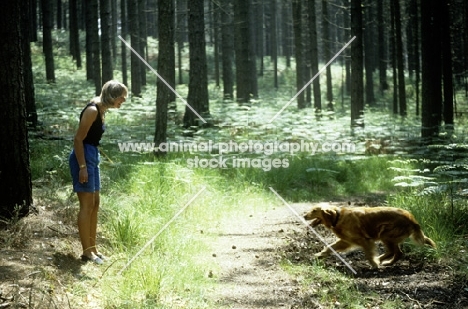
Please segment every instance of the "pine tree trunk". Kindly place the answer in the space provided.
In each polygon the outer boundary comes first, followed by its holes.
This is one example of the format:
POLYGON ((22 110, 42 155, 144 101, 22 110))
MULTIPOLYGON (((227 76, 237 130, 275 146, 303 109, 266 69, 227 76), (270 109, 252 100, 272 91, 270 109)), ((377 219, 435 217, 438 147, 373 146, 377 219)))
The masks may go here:
MULTIPOLYGON (((131 45, 133 49, 137 52, 139 51, 140 43, 139 37, 140 33, 139 28, 139 21, 138 0, 127 0, 128 7, 127 8, 129 23, 129 31, 131 39, 131 45)), ((131 51, 131 58, 130 56, 131 64, 131 90, 133 95, 139 97, 141 94, 141 61, 135 53, 131 51)))
POLYGON ((364 50, 365 80, 365 92, 366 96, 365 101, 370 106, 374 106, 375 104, 373 73, 374 68, 373 65, 373 59, 374 55, 373 48, 373 40, 374 35, 372 29, 372 20, 374 20, 374 17, 372 13, 372 8, 371 4, 369 0, 367 0, 367 4, 365 7, 365 18, 366 24, 364 31, 364 50))
POLYGON ((441 0, 425 0, 421 7, 421 35, 422 77, 421 136, 426 143, 432 143, 433 139, 438 135, 441 122, 442 98, 441 83, 442 79, 441 66, 441 40, 439 15, 437 2, 441 0))
POLYGON ((351 43, 351 127, 364 127, 363 110, 364 112, 363 83, 363 38, 362 15, 362 5, 361 0, 351 0, 351 35, 357 38, 351 43))
POLYGON ((102 86, 101 75, 101 70, 100 47, 99 31, 98 20, 98 0, 89 0, 88 4, 89 6, 89 23, 90 23, 89 27, 91 44, 92 60, 92 68, 93 74, 92 74, 95 87, 95 94, 98 95, 100 94, 102 86))
POLYGON ((79 51, 79 35, 77 9, 77 0, 69 0, 69 13, 70 27, 69 36, 70 54, 72 57, 72 59, 77 61, 77 67, 81 67, 81 60, 79 51))
POLYGON ((377 16, 378 38, 378 49, 379 71, 379 82, 381 95, 382 93, 389 88, 387 81, 387 73, 386 75, 387 67, 387 57, 386 48, 385 29, 385 25, 383 15, 383 0, 377 0, 377 16))
POLYGON ((48 82, 55 83, 55 71, 53 51, 52 30, 53 26, 52 13, 51 8, 52 10, 52 5, 51 0, 41 0, 42 7, 43 19, 43 51, 45 56, 46 74, 46 78, 48 82))
POLYGON ((28 11, 29 1, 18 0, 14 1, 1 1, 0 10, 5 16, 0 21, 0 26, 2 37, 2 48, 0 48, 0 72, 8 72, 8 74, 0 74, 0 86, 2 90, 0 94, 0 100, 2 107, 0 114, 0 121, 2 125, 0 132, 0 146, 2 155, 0 157, 0 186, 2 190, 2 198, 0 204, 0 218, 9 219, 17 216, 22 217, 28 214, 32 203, 32 188, 29 158, 29 148, 26 120, 26 105, 24 91, 25 84, 23 72, 24 62, 23 49, 26 43, 21 29, 22 21, 22 14, 28 11))
MULTIPOLYGON (((188 3, 188 21, 189 37, 190 59, 189 86, 189 90, 187 99, 187 103, 205 119, 209 116, 208 93, 207 70, 205 43, 204 4, 204 0, 190 0, 188 3)), ((201 121, 195 113, 187 106, 185 112, 183 122, 185 127, 197 126, 201 125, 201 121)))
MULTIPOLYGON (((300 0, 293 0, 292 3, 293 28, 294 32, 295 59, 296 61, 296 92, 299 92, 303 87, 305 83, 304 80, 304 70, 303 51, 302 28, 302 6, 300 0)), ((304 94, 302 91, 297 97, 297 103, 299 109, 305 108, 305 101, 304 94)))
POLYGON ((317 74, 319 70, 318 66, 319 62, 318 57, 318 49, 317 30, 316 11, 315 0, 308 0, 308 8, 309 36, 311 48, 310 51, 310 56, 311 70, 312 78, 315 77, 313 84, 314 110, 319 113, 322 109, 321 99, 320 76, 317 74))
POLYGON ((233 27, 231 15, 232 13, 231 0, 222 0, 221 21, 221 35, 222 47, 221 45, 222 53, 222 65, 223 87, 223 97, 226 99, 233 99, 234 95, 233 84, 234 84, 233 61, 233 52, 234 48, 232 31, 233 27))
POLYGON ((271 27, 271 41, 270 39, 271 45, 270 49, 271 53, 271 60, 273 64, 274 87, 276 89, 278 89, 278 44, 277 21, 277 0, 271 0, 271 17, 270 21, 271 27))
MULTIPOLYGON (((323 45, 323 52, 324 58, 328 61, 332 58, 331 53, 331 47, 330 40, 331 42, 329 23, 328 5, 326 0, 322 0, 322 21, 323 35, 322 39, 323 45)), ((331 66, 329 65, 326 69, 326 88, 327 104, 333 104, 333 92, 332 83, 331 66)))
MULTIPOLYGON (((128 77, 127 56, 127 50, 128 48, 124 42, 125 41, 121 41, 121 58, 122 76, 122 80, 123 84, 128 85, 128 77)), ((127 15, 126 11, 127 5, 126 0, 121 0, 120 4, 121 22, 121 36, 124 40, 127 37, 128 31, 127 15)))
POLYGON ((100 0, 100 5, 101 45, 102 69, 102 85, 108 81, 113 79, 113 65, 111 47, 111 37, 110 33, 111 29, 111 11, 110 0, 100 0))
POLYGON ((234 2, 235 45, 236 81, 236 86, 237 88, 236 95, 238 103, 248 103, 252 97, 257 97, 257 81, 255 51, 255 47, 252 36, 253 32, 252 26, 251 24, 253 15, 251 11, 251 0, 239 0, 234 2))
MULTIPOLYGON (((138 27, 139 35, 138 33, 139 43, 136 49, 141 57, 143 57, 146 61, 146 57, 147 53, 146 51, 147 45, 147 34, 146 11, 146 0, 138 0, 138 27)), ((146 74, 147 68, 144 62, 140 61, 140 78, 141 86, 145 86, 147 83, 146 74)), ((175 96, 174 97, 175 100, 175 96)))
POLYGON ((23 48, 23 61, 24 81, 25 90, 24 88, 26 106, 27 118, 28 123, 31 127, 35 128, 38 123, 38 119, 36 107, 35 96, 35 91, 34 84, 32 67, 31 50, 31 33, 32 29, 30 26, 31 18, 31 9, 30 0, 28 0, 23 2, 22 20, 23 48))
MULTIPOLYGON (((175 78, 175 68, 174 31, 175 33, 174 24, 175 19, 174 8, 174 0, 158 0, 158 36, 159 40, 158 55, 158 65, 157 70, 159 74, 169 82, 173 84, 170 85, 174 88, 175 78)), ((156 116, 155 133, 154 141, 157 146, 167 141, 167 116, 168 106, 172 98, 171 94, 172 92, 158 77, 157 82, 156 116)), ((156 155, 164 155, 167 153, 156 151, 156 155)))
POLYGON ((396 59, 398 74, 398 92, 399 110, 400 116, 407 116, 406 95, 406 91, 404 71, 403 46, 401 20, 401 13, 399 0, 393 0, 393 3, 395 15, 395 25, 396 55, 396 59))
POLYGON ((442 65, 443 69, 443 115, 445 127, 448 131, 452 131, 454 128, 454 123, 453 112, 454 108, 453 103, 453 97, 454 93, 453 88, 452 55, 451 31, 450 28, 451 23, 449 7, 450 9, 450 0, 444 0, 440 2, 441 13, 442 41, 442 57, 443 61, 442 65))
POLYGON ((187 17, 186 10, 186 0, 176 0, 177 4, 177 22, 176 33, 177 39, 176 37, 177 43, 177 56, 178 78, 178 84, 184 84, 183 78, 182 59, 182 52, 184 47, 186 27, 186 21, 187 17))

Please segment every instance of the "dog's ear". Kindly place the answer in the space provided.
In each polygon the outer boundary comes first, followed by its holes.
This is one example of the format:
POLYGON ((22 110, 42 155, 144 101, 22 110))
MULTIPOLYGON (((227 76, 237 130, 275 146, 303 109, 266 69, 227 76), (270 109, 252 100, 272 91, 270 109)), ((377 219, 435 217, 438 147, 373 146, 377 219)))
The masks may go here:
POLYGON ((328 227, 331 227, 336 217, 336 211, 332 209, 324 209, 323 211, 322 209, 322 214, 324 221, 324 225, 328 227))

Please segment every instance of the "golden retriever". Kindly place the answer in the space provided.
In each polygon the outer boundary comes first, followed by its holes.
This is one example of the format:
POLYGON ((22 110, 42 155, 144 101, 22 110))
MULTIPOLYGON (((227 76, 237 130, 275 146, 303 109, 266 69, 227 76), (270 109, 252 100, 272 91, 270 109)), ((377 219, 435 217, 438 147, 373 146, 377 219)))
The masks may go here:
MULTIPOLYGON (((406 238, 411 237, 417 244, 422 245, 426 244, 436 249, 436 244, 429 238, 425 236, 414 216, 409 212, 402 209, 391 207, 340 207, 329 205, 323 205, 314 207, 304 215, 304 220, 312 220, 311 226, 316 226, 322 224, 333 232, 339 239, 329 246, 338 252, 344 252, 356 246, 361 247, 364 251, 366 257, 373 268, 378 268, 380 264, 384 266, 391 265, 400 259, 403 254, 399 246, 406 238), (385 253, 376 258, 376 241, 381 241, 386 249, 385 253)), ((326 245, 321 252, 316 254, 317 257, 325 257, 331 254, 332 250, 326 245)))

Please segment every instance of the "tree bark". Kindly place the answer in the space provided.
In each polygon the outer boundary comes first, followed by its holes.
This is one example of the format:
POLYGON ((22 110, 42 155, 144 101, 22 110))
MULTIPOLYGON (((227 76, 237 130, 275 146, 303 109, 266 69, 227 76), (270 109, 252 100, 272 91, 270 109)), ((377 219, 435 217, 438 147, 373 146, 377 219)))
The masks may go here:
POLYGON ((223 91, 223 97, 226 99, 233 99, 234 95, 234 87, 233 58, 233 52, 234 48, 232 31, 233 27, 231 15, 232 15, 232 11, 231 0, 222 0, 221 21, 221 37, 222 60, 223 91))
POLYGON ((101 45, 102 71, 102 85, 108 81, 113 79, 113 69, 111 37, 110 33, 111 31, 111 9, 110 0, 100 0, 100 5, 101 45))
POLYGON ((422 73, 422 85, 421 136, 424 143, 432 143, 435 137, 438 135, 441 122, 442 101, 441 80, 442 76, 441 67, 441 41, 439 13, 437 3, 439 0, 425 0, 421 7, 421 39, 422 73))
POLYGON ((46 74, 46 78, 48 82, 55 83, 55 71, 53 50, 52 31, 53 26, 52 15, 52 5, 51 0, 41 0, 42 7, 43 19, 43 52, 45 56, 46 74))
MULTIPOLYGON (((158 0, 158 36, 159 40, 158 55, 158 61, 157 72, 173 87, 175 87, 175 66, 174 31, 175 33, 174 24, 175 20, 174 5, 174 0, 158 0)), ((155 132, 154 141, 156 145, 167 142, 167 116, 168 106, 172 99, 171 90, 158 77, 157 82, 156 117, 155 132)), ((165 152, 156 151, 156 155, 165 155, 165 152)))
MULTIPOLYGON (((304 79, 304 67, 303 50, 302 27, 302 6, 300 0, 293 0, 292 5, 292 9, 294 37, 295 54, 296 66, 296 91, 298 92, 302 89, 305 84, 304 79)), ((302 109, 306 107, 306 105, 303 91, 297 96, 297 100, 298 108, 302 109)))
MULTIPOLYGON (((127 8, 129 23, 129 29, 131 40, 131 45, 133 49, 137 52, 139 51, 140 43, 139 34, 140 36, 139 25, 139 21, 138 0, 127 0, 128 7, 127 8)), ((135 53, 131 51, 131 90, 133 95, 139 97, 141 94, 141 61, 135 53)))
POLYGON ((2 155, 0 157, 0 186, 2 190, 2 198, 0 204, 0 218, 8 219, 16 217, 22 217, 28 214, 32 203, 32 188, 29 158, 29 142, 28 144, 26 105, 24 91, 25 84, 23 72, 24 62, 23 49, 25 45, 22 29, 22 15, 27 10, 28 0, 17 0, 15 1, 1 1, 0 6, 0 11, 6 16, 0 20, 0 33, 2 38, 0 49, 0 72, 8 72, 8 74, 0 74, 0 86, 2 90, 0 94, 0 102, 2 106, 0 113, 0 121, 2 125, 0 132, 0 146, 2 155))
POLYGON ((253 32, 252 25, 252 10, 251 0, 238 0, 234 2, 235 43, 236 83, 237 90, 236 95, 238 103, 248 103, 251 98, 255 98, 258 94, 257 83, 257 75, 254 43, 252 37, 253 32))
POLYGON ((351 0, 351 32, 352 36, 356 36, 356 38, 351 45, 351 127, 364 127, 364 114, 363 116, 364 109, 363 86, 363 47, 362 12, 362 5, 361 0, 351 0))
MULTIPOLYGON (((189 37, 190 59, 189 86, 189 90, 187 99, 187 103, 204 118, 209 116, 208 86, 207 75, 206 50, 205 34, 204 29, 204 0, 190 0, 188 3, 188 21, 189 37)), ((185 112, 183 121, 184 127, 199 126, 200 120, 187 105, 185 112)))
MULTIPOLYGON (((310 57, 311 69, 312 77, 316 76, 319 70, 318 66, 319 64, 317 32, 316 9, 315 0, 308 0, 308 10, 309 36, 311 48, 310 51, 310 57)), ((314 109, 318 112, 322 110, 320 80, 320 76, 318 76, 314 79, 313 84, 314 109)))

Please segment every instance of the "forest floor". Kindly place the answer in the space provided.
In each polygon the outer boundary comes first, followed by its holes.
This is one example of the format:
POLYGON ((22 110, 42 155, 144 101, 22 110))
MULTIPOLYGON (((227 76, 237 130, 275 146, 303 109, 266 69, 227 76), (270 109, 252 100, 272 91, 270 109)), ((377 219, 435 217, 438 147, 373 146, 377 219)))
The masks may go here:
MULTIPOLYGON (((285 271, 281 263, 288 263, 298 265, 311 265, 314 258, 313 254, 321 250, 323 245, 295 216, 286 206, 245 218, 240 222, 233 222, 228 231, 218 239, 220 251, 216 255, 222 270, 218 292, 216 296, 219 304, 229 308, 243 308, 247 309, 260 308, 351 308, 338 301, 326 303, 319 299, 317 290, 327 288, 323 282, 305 283, 303 276, 296 276, 285 271)), ((468 308, 468 283, 465 279, 457 278, 450 267, 406 257, 395 265, 374 270, 370 268, 361 251, 356 251, 344 257, 358 274, 353 275, 349 268, 334 256, 328 258, 325 262, 327 268, 334 268, 352 279, 356 288, 366 297, 365 308, 382 308, 380 304, 389 299, 398 299, 404 308, 468 308)), ((290 204, 301 215, 313 205, 309 204, 290 204)), ((323 228, 316 228, 328 243, 333 242, 334 236, 323 228)))
MULTIPOLYGON (((283 267, 284 262, 294 265, 310 265, 314 254, 323 248, 323 244, 315 238, 287 207, 278 206, 274 209, 249 213, 242 217, 227 218, 222 227, 222 233, 212 238, 214 251, 210 253, 218 267, 210 276, 217 280, 214 291, 208 297, 209 302, 216 304, 215 308, 240 308, 244 309, 267 308, 347 308, 346 304, 335 301, 321 301, 316 290, 326 288, 326 284, 318 281, 305 284, 303 276, 296 276, 283 267)), ((39 209, 39 215, 32 214, 23 220, 22 224, 14 230, 2 230, 0 236, 3 242, 9 241, 12 249, 0 248, 0 308, 100 308, 98 290, 91 287, 77 305, 75 291, 70 291, 70 285, 77 284, 82 280, 82 268, 89 267, 77 259, 80 251, 78 239, 73 227, 57 220, 56 210, 45 206, 39 209), (22 241, 14 235, 30 235, 29 239, 22 241)), ((357 251, 344 257, 358 273, 354 276, 347 267, 335 257, 328 258, 324 263, 324 267, 336 270, 349 277, 357 289, 365 296, 365 308, 384 308, 380 305, 387 299, 400 299, 403 308, 468 308, 468 281, 454 276, 451 267, 434 262, 420 261, 408 255, 394 266, 371 270, 361 252, 357 251)), ((310 208, 312 204, 290 204, 300 215, 310 208)), ((333 235, 323 229, 317 229, 327 241, 333 241, 333 235)))

